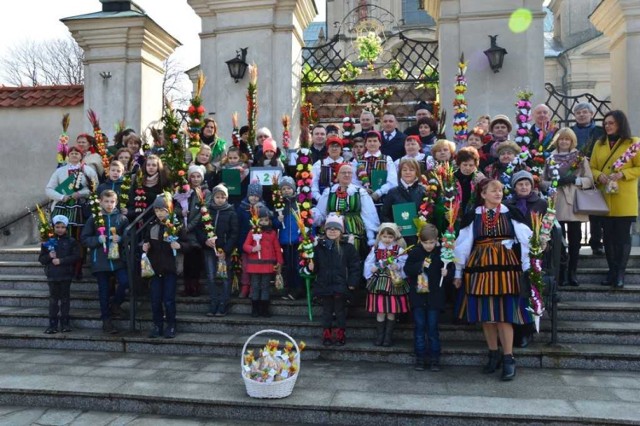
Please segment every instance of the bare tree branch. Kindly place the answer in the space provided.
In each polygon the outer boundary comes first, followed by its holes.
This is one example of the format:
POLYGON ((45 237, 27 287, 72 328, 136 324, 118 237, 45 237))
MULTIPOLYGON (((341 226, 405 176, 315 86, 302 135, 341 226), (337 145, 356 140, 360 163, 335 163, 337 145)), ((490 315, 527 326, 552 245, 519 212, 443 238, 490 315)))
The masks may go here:
POLYGON ((178 108, 187 107, 191 94, 190 82, 183 65, 176 59, 174 55, 172 55, 164 61, 165 73, 163 79, 163 102, 168 101, 178 108))

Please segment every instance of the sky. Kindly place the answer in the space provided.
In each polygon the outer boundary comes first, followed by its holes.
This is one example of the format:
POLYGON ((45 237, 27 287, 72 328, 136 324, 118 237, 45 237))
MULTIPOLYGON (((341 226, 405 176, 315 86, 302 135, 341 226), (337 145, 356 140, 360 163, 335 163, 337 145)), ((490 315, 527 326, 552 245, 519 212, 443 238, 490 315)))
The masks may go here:
MULTIPOLYGON (((101 11, 101 4, 99 0, 29 0, 15 1, 3 0, 2 15, 2 25, 0 25, 0 56, 6 55, 8 47, 25 40, 31 40, 35 41, 64 38, 70 34, 66 26, 59 21, 62 18, 101 11), (10 2, 12 6, 6 6, 10 2)), ((201 29, 201 21, 185 0, 134 0, 138 5, 157 23, 182 43, 182 47, 178 48, 176 55, 180 63, 187 69, 199 64, 200 58, 199 38, 198 34, 201 29)), ((315 19, 323 22, 325 14, 325 0, 315 0, 320 14, 315 19)))

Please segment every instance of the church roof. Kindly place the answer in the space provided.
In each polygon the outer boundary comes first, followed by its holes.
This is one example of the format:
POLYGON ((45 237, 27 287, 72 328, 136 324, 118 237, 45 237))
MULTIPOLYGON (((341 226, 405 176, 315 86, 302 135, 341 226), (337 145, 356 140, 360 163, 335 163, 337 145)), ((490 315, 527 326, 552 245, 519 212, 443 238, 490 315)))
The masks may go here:
POLYGON ((84 98, 84 85, 61 85, 59 86, 12 87, 0 87, 0 108, 18 108, 41 107, 71 107, 83 104, 84 98))

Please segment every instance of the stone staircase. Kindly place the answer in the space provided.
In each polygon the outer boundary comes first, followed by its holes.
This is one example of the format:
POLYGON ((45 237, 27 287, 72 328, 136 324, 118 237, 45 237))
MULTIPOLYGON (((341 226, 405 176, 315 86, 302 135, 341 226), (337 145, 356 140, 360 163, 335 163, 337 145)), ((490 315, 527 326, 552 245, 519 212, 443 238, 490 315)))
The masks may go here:
POLYGON ((582 401, 568 396, 553 410, 548 412, 549 397, 544 387, 552 380, 585 381, 584 391, 591 392, 592 380, 623 380, 617 376, 640 375, 640 267, 640 253, 632 255, 626 288, 615 291, 598 285, 606 264, 603 258, 583 257, 579 288, 560 288, 558 344, 549 346, 551 322, 544 316, 540 332, 528 348, 515 350, 520 376, 512 385, 489 381, 492 390, 480 392, 489 377, 476 374, 487 353, 480 327, 455 325, 443 314, 441 329, 443 373, 434 374, 413 372, 412 329, 410 324, 398 325, 394 347, 373 347, 374 321, 358 301, 349 310, 346 347, 327 347, 321 345, 320 307, 312 307, 316 321, 308 321, 306 302, 272 299, 272 318, 251 318, 249 300, 235 298, 229 315, 222 318, 206 317, 208 297, 178 298, 178 336, 174 339, 148 339, 146 335, 151 323, 148 303, 141 307, 135 331, 129 331, 129 320, 114 321, 122 332, 115 336, 102 334, 96 283, 90 277, 72 284, 71 310, 73 333, 46 335, 48 295, 47 284, 35 248, 0 248, 0 382, 0 405, 15 405, 155 414, 171 416, 220 418, 229 421, 249 421, 257 419, 300 424, 422 424, 428 419, 445 424, 520 424, 534 422, 541 424, 632 424, 640 415, 627 397, 620 398, 603 389, 582 401), (279 329, 308 344, 303 356, 305 368, 292 397, 279 401, 249 400, 235 370, 244 342, 254 332, 267 328, 279 329), (511 396, 517 386, 541 390, 536 394, 528 390, 523 396, 511 396), (177 381, 169 384, 161 375, 167 365, 177 381), (413 391, 414 383, 428 381, 437 393, 432 396, 429 386, 413 391), (379 380, 386 377, 391 379, 381 391, 379 380), (521 406, 538 407, 535 411, 514 409, 521 406), (224 373, 208 373, 219 367, 224 373))
MULTIPOLYGON (((272 318, 251 318, 249 300, 234 299, 229 315, 223 318, 206 317, 208 297, 190 298, 178 297, 178 337, 174 340, 145 338, 151 323, 148 305, 143 305, 139 313, 135 331, 129 331, 129 320, 115 320, 116 327, 124 331, 114 337, 101 333, 96 285, 89 272, 85 273, 86 279, 72 284, 71 312, 73 333, 46 335, 48 294, 42 267, 37 263, 37 248, 0 249, 0 346, 19 348, 44 348, 166 354, 239 356, 243 343, 252 333, 265 328, 279 329, 308 344, 305 359, 344 361, 361 360, 409 365, 413 360, 411 324, 402 324, 397 327, 394 346, 390 348, 372 346, 376 322, 364 311, 363 303, 356 302, 350 309, 347 332, 347 345, 343 347, 323 347, 320 340, 321 328, 319 323, 320 307, 313 306, 315 322, 308 321, 305 301, 284 301, 274 296, 272 303, 272 318)), ((598 285, 606 270, 606 259, 584 256, 581 260, 580 287, 560 288, 558 345, 549 345, 551 324, 547 317, 543 317, 541 331, 529 347, 517 350, 518 365, 536 368, 578 368, 640 371, 640 267, 640 254, 634 254, 631 260, 624 290, 612 290, 598 285)), ((444 317, 441 324, 442 365, 480 365, 487 355, 481 330, 478 326, 453 325, 444 317)))

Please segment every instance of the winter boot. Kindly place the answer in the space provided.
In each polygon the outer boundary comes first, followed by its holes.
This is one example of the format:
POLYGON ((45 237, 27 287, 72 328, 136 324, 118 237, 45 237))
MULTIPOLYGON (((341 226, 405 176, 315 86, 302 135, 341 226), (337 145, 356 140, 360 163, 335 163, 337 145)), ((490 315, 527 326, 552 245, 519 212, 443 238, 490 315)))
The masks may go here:
POLYGON ((259 308, 260 301, 253 301, 252 299, 251 303, 252 305, 251 316, 255 318, 258 317, 259 317, 260 313, 259 308))
POLYGON ((501 361, 500 354, 498 350, 489 350, 488 362, 483 369, 483 374, 490 374, 495 372, 500 365, 501 361))
POLYGON ((331 328, 324 328, 323 331, 323 342, 322 342, 324 346, 331 346, 333 343, 332 336, 332 332, 331 328))
POLYGON ((503 355, 503 368, 501 378, 502 381, 508 381, 512 380, 515 376, 516 372, 516 364, 513 355, 503 355))
POLYGON ((433 372, 437 372, 441 371, 439 358, 437 357, 432 357, 430 361, 430 371, 433 372))
POLYGON ((388 347, 392 346, 392 342, 393 332, 395 325, 395 320, 391 320, 387 319, 386 321, 386 325, 383 342, 383 346, 388 347))
POLYGON ((102 328, 104 333, 109 334, 116 334, 119 332, 118 331, 114 326, 111 320, 109 319, 103 321, 103 326, 102 328))
POLYGON ((260 315, 263 317, 267 318, 271 317, 271 315, 269 309, 270 301, 268 300, 264 300, 260 302, 261 304, 261 310, 260 315))
POLYGON ((164 338, 168 339, 172 339, 175 338, 176 334, 176 328, 175 324, 168 324, 165 330, 164 334, 164 338))
POLYGON ((382 346, 384 340, 385 330, 385 320, 381 321, 376 322, 376 339, 374 343, 375 346, 382 346))
POLYGON ((162 327, 156 324, 153 324, 148 335, 149 338, 157 338, 161 336, 162 332, 162 327))
POLYGON ((615 288, 624 288, 624 278, 625 272, 630 254, 631 248, 631 244, 623 244, 620 251, 620 256, 618 260, 618 267, 616 279, 614 283, 613 283, 615 288))
POLYGON ((67 332, 71 332, 72 330, 69 319, 67 318, 68 319, 63 319, 61 322, 61 332, 65 333, 67 332))
POLYGON ((343 328, 339 328, 334 330, 335 336, 335 343, 337 346, 341 346, 345 345, 346 341, 345 329, 343 328))
POLYGON ((424 371, 425 369, 425 357, 423 356, 417 356, 416 359, 415 363, 414 370, 419 371, 424 371))

